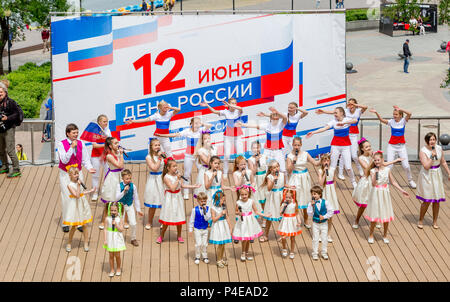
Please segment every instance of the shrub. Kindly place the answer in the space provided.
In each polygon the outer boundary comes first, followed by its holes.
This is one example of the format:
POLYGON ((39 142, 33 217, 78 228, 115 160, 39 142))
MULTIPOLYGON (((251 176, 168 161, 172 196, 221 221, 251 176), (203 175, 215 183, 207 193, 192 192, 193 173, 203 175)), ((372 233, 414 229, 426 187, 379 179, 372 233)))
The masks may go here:
POLYGON ((46 100, 48 94, 51 88, 51 76, 50 72, 51 68, 51 64, 47 63, 37 67, 35 63, 26 63, 18 68, 18 70, 11 72, 5 77, 9 80, 10 84, 8 91, 9 97, 15 100, 21 107, 24 112, 24 118, 38 118, 42 102, 46 100))
POLYGON ((377 8, 375 9, 354 9, 346 10, 346 20, 347 22, 351 21, 364 20, 369 20, 368 15, 372 15, 370 19, 379 19, 379 9, 377 8))

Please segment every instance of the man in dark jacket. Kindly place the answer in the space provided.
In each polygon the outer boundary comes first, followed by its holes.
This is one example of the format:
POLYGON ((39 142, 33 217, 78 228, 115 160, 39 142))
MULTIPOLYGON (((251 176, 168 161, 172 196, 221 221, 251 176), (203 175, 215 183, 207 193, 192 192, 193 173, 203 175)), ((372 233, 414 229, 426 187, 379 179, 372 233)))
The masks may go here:
POLYGON ((4 83, 0 83, 0 112, 1 116, 0 127, 0 159, 2 163, 2 167, 0 169, 0 174, 9 173, 9 169, 7 155, 10 157, 13 165, 13 171, 6 176, 9 178, 21 176, 18 159, 15 150, 15 126, 16 122, 19 118, 19 109, 16 102, 8 97, 8 88, 4 83))
POLYGON ((403 45, 403 53, 405 58, 404 59, 404 71, 405 73, 409 73, 408 70, 409 63, 409 59, 411 56, 411 54, 409 48, 409 39, 407 39, 405 43, 403 45))

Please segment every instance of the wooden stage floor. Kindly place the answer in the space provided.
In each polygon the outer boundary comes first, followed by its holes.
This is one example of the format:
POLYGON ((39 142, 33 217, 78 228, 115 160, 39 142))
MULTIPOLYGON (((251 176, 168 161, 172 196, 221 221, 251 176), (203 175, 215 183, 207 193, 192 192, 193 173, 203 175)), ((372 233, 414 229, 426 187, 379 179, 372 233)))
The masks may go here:
MULTIPOLYGON (((38 167, 23 167, 22 178, 8 179, 4 175, 0 175, 0 250, 4 254, 0 258, 0 281, 39 281, 146 282, 198 282, 264 282, 363 281, 373 281, 374 258, 379 257, 381 271, 379 275, 381 281, 450 281, 449 245, 450 231, 450 211, 448 202, 441 203, 439 222, 440 230, 434 230, 431 226, 431 206, 426 216, 424 230, 416 228, 420 204, 415 197, 415 190, 409 189, 402 167, 397 165, 394 169, 394 177, 411 195, 411 199, 403 198, 397 190, 391 188, 395 217, 389 228, 390 245, 383 244, 381 230, 376 229, 374 245, 368 244, 368 222, 361 218, 360 228, 355 230, 351 228, 357 209, 351 198, 352 191, 349 181, 336 181, 336 188, 342 212, 333 219, 334 226, 331 235, 335 241, 328 246, 329 260, 312 261, 311 255, 311 230, 303 229, 303 233, 296 238, 296 254, 294 260, 282 258, 280 254, 281 244, 275 240, 279 237, 272 228, 268 243, 254 242, 250 248, 256 258, 243 264, 240 260, 241 244, 226 244, 229 267, 222 269, 216 268, 215 246, 208 245, 210 263, 194 264, 194 236, 188 233, 187 227, 183 226, 184 245, 176 242, 176 227, 169 227, 165 240, 160 246, 154 242, 159 235, 158 209, 154 221, 155 227, 148 231, 143 227, 148 215, 138 219, 137 235, 140 246, 135 248, 130 244, 129 232, 124 234, 128 249, 122 254, 123 275, 109 279, 108 253, 102 248, 103 235, 98 226, 104 205, 99 201, 95 203, 90 202, 94 220, 89 226, 90 252, 84 252, 80 233, 76 231, 70 254, 65 251, 68 234, 63 233, 60 227, 60 191, 57 167, 42 166, 38 167)), ((134 182, 137 184, 142 205, 147 172, 145 164, 126 165, 133 173, 134 182)), ((236 198, 235 193, 226 192, 228 209, 232 209, 236 198)), ((187 220, 194 204, 191 198, 185 205, 187 220)), ((450 200, 450 184, 445 180, 446 199, 450 200)), ((317 182, 317 175, 314 168, 309 166, 313 182, 317 182)), ((420 166, 412 164, 412 170, 416 180, 420 166)), ((234 214, 230 213, 234 222, 234 214)))

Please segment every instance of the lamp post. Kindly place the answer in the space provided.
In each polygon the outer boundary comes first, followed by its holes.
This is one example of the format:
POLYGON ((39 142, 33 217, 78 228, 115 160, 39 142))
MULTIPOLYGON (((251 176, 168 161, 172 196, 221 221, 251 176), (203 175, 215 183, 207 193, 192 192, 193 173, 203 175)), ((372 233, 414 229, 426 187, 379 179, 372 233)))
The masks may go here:
POLYGON ((11 70, 11 60, 10 55, 11 39, 10 32, 9 19, 11 15, 11 11, 8 9, 4 11, 4 14, 6 18, 7 23, 7 27, 8 45, 8 71, 10 74, 11 70))

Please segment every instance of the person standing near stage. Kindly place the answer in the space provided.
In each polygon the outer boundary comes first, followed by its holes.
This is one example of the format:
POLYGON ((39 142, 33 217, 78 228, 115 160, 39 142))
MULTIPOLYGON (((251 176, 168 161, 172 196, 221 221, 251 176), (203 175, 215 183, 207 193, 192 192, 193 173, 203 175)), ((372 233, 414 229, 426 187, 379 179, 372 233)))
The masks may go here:
MULTIPOLYGON (((70 181, 68 170, 72 167, 77 167, 79 171, 79 181, 84 182, 82 167, 83 165, 91 174, 96 172, 91 163, 90 158, 84 143, 80 140, 78 140, 79 128, 74 124, 68 124, 66 127, 66 136, 67 138, 59 142, 57 146, 57 150, 59 159, 59 178, 61 193, 61 201, 62 213, 66 213, 66 196, 70 195, 68 188, 70 181)), ((63 230, 65 232, 69 232, 69 226, 62 224, 63 230)), ((65 221, 65 217, 63 217, 62 222, 65 221)))
POLYGON ((448 41, 447 44, 446 48, 446 52, 448 52, 449 54, 449 63, 450 65, 450 41, 448 41))
POLYGON ((409 73, 408 70, 409 62, 411 55, 411 53, 409 49, 409 39, 406 39, 406 41, 403 45, 404 64, 404 73, 409 73))
POLYGON ((50 45, 49 41, 50 35, 50 30, 49 32, 48 28, 44 27, 41 33, 41 37, 43 42, 43 53, 47 52, 45 51, 50 51, 50 45))
POLYGON ((424 217, 431 203, 432 204, 433 220, 433 228, 438 229, 437 221, 439 212, 440 203, 445 201, 445 195, 442 172, 440 166, 442 165, 446 171, 448 180, 450 180, 450 171, 444 156, 443 153, 442 147, 437 144, 437 135, 431 132, 425 135, 425 139, 426 145, 422 147, 419 156, 422 166, 418 178, 417 193, 416 198, 422 202, 420 209, 418 228, 423 230, 423 223, 424 217))
POLYGON ((1 114, 0 131, 0 159, 2 163, 2 167, 0 169, 0 174, 9 173, 9 169, 7 155, 10 157, 13 165, 13 171, 6 177, 11 178, 21 176, 18 159, 15 150, 16 145, 15 142, 15 129, 17 121, 20 120, 20 109, 15 101, 8 97, 8 89, 4 82, 0 82, 0 110, 1 114))

